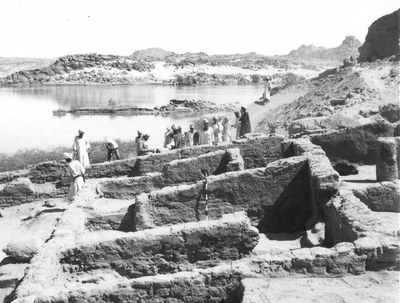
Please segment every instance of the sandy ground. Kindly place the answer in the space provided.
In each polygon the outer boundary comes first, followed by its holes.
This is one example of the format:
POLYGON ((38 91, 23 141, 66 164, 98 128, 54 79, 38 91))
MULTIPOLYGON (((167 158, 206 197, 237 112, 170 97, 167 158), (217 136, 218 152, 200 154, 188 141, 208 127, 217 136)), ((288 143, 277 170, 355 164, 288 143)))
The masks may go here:
POLYGON ((312 278, 308 277, 259 279, 247 279, 243 282, 246 290, 243 303, 302 303, 306 302, 325 303, 398 303, 400 298, 399 289, 399 272, 382 271, 380 272, 369 272, 365 274, 357 276, 349 276, 338 278, 312 278))

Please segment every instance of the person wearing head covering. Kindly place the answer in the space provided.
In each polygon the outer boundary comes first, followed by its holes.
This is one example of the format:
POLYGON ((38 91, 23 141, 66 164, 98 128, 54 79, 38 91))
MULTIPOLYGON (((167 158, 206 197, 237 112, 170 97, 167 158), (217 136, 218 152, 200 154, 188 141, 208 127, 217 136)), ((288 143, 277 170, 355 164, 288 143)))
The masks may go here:
POLYGON ((270 101, 271 95, 271 82, 270 84, 271 77, 269 76, 267 76, 265 80, 266 81, 264 87, 264 91, 262 97, 259 99, 265 103, 268 103, 270 101))
POLYGON ((186 147, 190 147, 194 145, 194 137, 195 129, 193 124, 191 124, 189 128, 189 131, 185 133, 185 145, 186 147))
POLYGON ((78 136, 75 137, 73 145, 73 151, 75 159, 79 161, 83 166, 83 167, 87 168, 91 165, 90 164, 88 153, 88 149, 90 149, 90 145, 89 142, 84 134, 84 130, 79 130, 78 132, 78 136))
POLYGON ((107 138, 105 143, 107 151, 107 161, 111 161, 111 157, 115 154, 115 155, 118 161, 120 158, 120 154, 118 149, 118 145, 113 139, 109 138, 107 138))
POLYGON ((75 198, 84 185, 85 179, 84 180, 85 169, 81 163, 77 160, 73 160, 73 155, 70 153, 64 153, 63 155, 63 159, 67 162, 68 166, 68 171, 70 175, 71 181, 70 187, 68 192, 67 199, 72 202, 75 198))
POLYGON ((202 145, 213 145, 215 138, 214 134, 213 129, 212 127, 209 127, 209 121, 206 119, 204 119, 203 122, 204 126, 201 132, 200 133, 199 144, 202 145))
POLYGON ((231 126, 229 124, 229 120, 228 116, 226 116, 223 118, 222 125, 222 141, 225 142, 230 142, 231 140, 231 126))
POLYGON ((175 146, 173 147, 174 149, 183 148, 185 147, 185 137, 180 126, 178 126, 174 131, 174 140, 175 146))
POLYGON ((214 134, 214 144, 216 144, 222 142, 222 133, 223 127, 221 123, 220 123, 216 117, 213 117, 213 122, 212 127, 214 134))
POLYGON ((241 124, 240 119, 240 115, 239 111, 236 111, 234 112, 235 116, 235 123, 231 126, 234 127, 236 130, 236 134, 235 139, 239 139, 240 137, 240 126, 241 124))
POLYGON ((240 129, 240 136, 243 136, 244 134, 251 133, 251 127, 249 115, 247 111, 247 107, 243 105, 241 108, 241 116, 239 119, 241 124, 240 129))
POLYGON ((175 129, 176 129, 174 125, 170 126, 172 127, 167 127, 167 130, 164 135, 164 148, 168 148, 171 149, 172 147, 172 142, 174 138, 174 133, 175 129))
POLYGON ((147 155, 153 153, 157 152, 156 151, 155 149, 151 149, 148 144, 147 140, 149 139, 149 134, 145 133, 147 134, 144 134, 141 140, 139 140, 138 147, 138 156, 142 156, 147 155))

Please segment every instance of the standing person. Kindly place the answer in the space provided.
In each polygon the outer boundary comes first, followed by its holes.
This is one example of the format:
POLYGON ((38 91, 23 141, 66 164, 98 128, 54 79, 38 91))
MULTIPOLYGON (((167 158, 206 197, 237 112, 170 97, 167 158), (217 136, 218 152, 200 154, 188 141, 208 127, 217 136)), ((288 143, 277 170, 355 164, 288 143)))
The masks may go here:
POLYGON ((240 132, 240 136, 243 136, 244 134, 251 133, 251 127, 249 115, 247 111, 247 107, 243 105, 241 108, 241 115, 240 119, 239 119, 241 123, 240 132))
POLYGON ((183 148, 185 147, 185 137, 182 133, 182 130, 180 126, 178 126, 178 127, 174 132, 174 140, 175 144, 174 149, 183 148))
POLYGON ((118 149, 118 145, 113 139, 109 138, 107 138, 106 141, 107 157, 107 161, 111 162, 111 158, 115 153, 117 160, 120 160, 120 154, 118 149))
POLYGON ((138 143, 139 141, 142 137, 142 132, 141 131, 137 131, 137 137, 135 139, 135 143, 138 143))
POLYGON ((72 160, 73 155, 69 153, 65 153, 63 154, 63 158, 68 164, 68 170, 71 178, 71 182, 69 190, 67 197, 68 200, 72 202, 78 193, 82 188, 84 184, 84 179, 85 169, 81 163, 77 160, 72 160))
POLYGON ((171 149, 172 147, 172 141, 174 137, 175 126, 173 124, 171 128, 167 127, 167 130, 164 135, 165 139, 164 138, 164 143, 163 147, 171 149))
POLYGON ((145 133, 147 134, 144 134, 141 140, 139 140, 138 145, 138 156, 142 156, 147 155, 152 153, 156 153, 156 149, 151 149, 148 144, 147 142, 149 138, 149 134, 145 133))
POLYGON ((271 82, 270 84, 271 77, 267 75, 266 80, 264 87, 264 91, 262 97, 259 99, 261 100, 265 103, 268 103, 270 101, 271 87, 271 82))
POLYGON ((206 119, 204 119, 203 122, 204 126, 201 132, 200 131, 199 145, 213 145, 214 139, 215 139, 213 130, 210 126, 209 128, 209 121, 206 119))
POLYGON ((73 145, 73 150, 75 157, 75 159, 79 161, 83 166, 85 168, 89 168, 90 164, 88 153, 89 148, 90 150, 90 146, 89 142, 84 135, 84 131, 83 130, 79 130, 78 132, 78 136, 75 137, 73 145))
POLYGON ((231 128, 229 124, 229 120, 228 116, 226 116, 223 118, 222 127, 223 127, 222 134, 222 141, 225 142, 230 142, 231 140, 231 128))
POLYGON ((240 115, 238 111, 236 111, 235 113, 234 111, 235 117, 235 124, 231 126, 234 127, 236 130, 236 135, 235 139, 239 139, 240 137, 240 128, 241 124, 240 119, 240 115))
POLYGON ((137 131, 137 137, 135 139, 135 144, 134 148, 136 152, 137 157, 139 154, 138 148, 139 146, 139 142, 142 138, 142 133, 141 131, 137 131))
POLYGON ((216 117, 213 117, 213 123, 212 127, 214 134, 214 143, 216 144, 222 142, 222 126, 220 122, 219 123, 216 117))
POLYGON ((189 128, 189 131, 185 133, 185 145, 186 147, 190 147, 194 146, 194 135, 195 131, 194 126, 192 123, 189 128))

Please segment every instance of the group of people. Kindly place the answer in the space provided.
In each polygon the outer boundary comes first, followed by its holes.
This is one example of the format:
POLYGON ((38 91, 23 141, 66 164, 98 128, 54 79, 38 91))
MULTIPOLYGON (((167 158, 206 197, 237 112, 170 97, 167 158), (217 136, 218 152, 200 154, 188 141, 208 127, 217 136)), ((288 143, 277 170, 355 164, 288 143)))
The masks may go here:
MULTIPOLYGON (((241 106, 241 112, 235 112, 236 121, 232 126, 227 115, 220 120, 216 117, 213 117, 211 124, 208 119, 204 119, 202 128, 198 130, 195 130, 195 126, 191 124, 187 132, 183 133, 181 127, 173 125, 167 129, 164 135, 164 148, 169 149, 174 149, 199 145, 215 145, 222 142, 228 142, 232 141, 231 130, 232 127, 236 128, 236 135, 234 139, 238 139, 245 134, 251 132, 250 120, 246 106, 241 106)), ((139 152, 138 155, 142 155, 139 152)))
MULTIPOLYGON (((206 119, 203 120, 203 127, 199 130, 195 130, 195 126, 191 124, 188 131, 183 133, 181 127, 173 125, 167 129, 164 135, 164 149, 176 149, 198 145, 217 145, 218 143, 231 141, 231 127, 236 128, 236 134, 235 139, 239 138, 245 134, 251 132, 251 128, 249 115, 246 106, 242 106, 240 112, 235 112, 235 123, 230 125, 228 116, 223 117, 220 121, 214 116, 211 123, 206 119)), ((64 153, 63 158, 68 164, 68 169, 71 179, 71 183, 67 198, 72 201, 83 186, 85 179, 85 171, 90 165, 88 150, 90 149, 90 144, 86 137, 83 130, 79 130, 78 135, 74 138, 73 149, 73 153, 64 153)), ((141 156, 161 152, 162 149, 151 148, 148 143, 149 134, 139 131, 135 139, 136 149, 137 156, 141 156)), ((121 157, 119 152, 118 145, 113 139, 108 138, 104 141, 107 152, 107 161, 110 161, 114 154, 118 161, 121 157)))

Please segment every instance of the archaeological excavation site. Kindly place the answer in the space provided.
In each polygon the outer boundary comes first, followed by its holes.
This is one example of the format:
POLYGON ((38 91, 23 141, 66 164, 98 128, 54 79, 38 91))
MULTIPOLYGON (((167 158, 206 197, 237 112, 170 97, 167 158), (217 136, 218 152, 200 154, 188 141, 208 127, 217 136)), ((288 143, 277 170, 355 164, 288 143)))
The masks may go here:
POLYGON ((317 135, 311 138, 287 139, 278 135, 250 134, 245 138, 216 146, 198 146, 157 154, 92 165, 88 170, 86 184, 73 203, 66 202, 64 198, 68 190, 69 180, 65 163, 46 162, 24 170, 0 174, 0 249, 0 301, 17 303, 128 302, 243 302, 305 302, 314 298, 323 298, 319 302, 329 302, 335 288, 343 295, 348 291, 358 291, 357 299, 375 298, 375 289, 358 285, 356 279, 369 273, 384 272, 388 281, 379 285, 386 294, 378 302, 389 302, 396 298, 399 264, 399 152, 400 138, 394 136, 393 129, 365 127, 354 131, 369 135, 361 154, 354 140, 358 137, 350 132, 317 135), (336 147, 347 141, 346 154, 357 158, 358 166, 352 166, 336 147), (313 280, 324 284, 325 294, 311 288, 313 280), (279 300, 278 290, 286 295, 286 300, 279 300))

